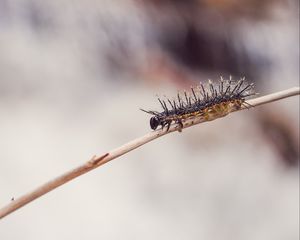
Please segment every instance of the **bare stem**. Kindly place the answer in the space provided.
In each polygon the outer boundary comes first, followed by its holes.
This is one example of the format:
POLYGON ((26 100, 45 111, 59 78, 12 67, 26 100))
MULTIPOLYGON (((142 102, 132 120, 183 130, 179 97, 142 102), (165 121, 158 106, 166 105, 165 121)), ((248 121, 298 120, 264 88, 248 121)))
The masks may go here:
MULTIPOLYGON (((77 167, 38 187, 32 191, 12 201, 7 205, 0 209, 0 219, 4 217, 34 200, 49 192, 73 179, 98 167, 106 163, 151 141, 164 135, 178 130, 178 126, 174 123, 170 128, 168 132, 166 132, 166 128, 163 130, 159 130, 153 131, 141 137, 127 143, 109 152, 105 153, 100 156, 94 156, 93 158, 82 165, 77 167)), ((300 91, 299 87, 295 87, 286 90, 267 95, 246 101, 253 106, 257 106, 279 100, 285 98, 293 96, 299 95, 300 91)), ((203 119, 195 119, 184 122, 183 129, 191 126, 206 121, 203 119)), ((244 107, 238 110, 246 109, 244 107)), ((217 118, 221 116, 215 117, 217 118)))

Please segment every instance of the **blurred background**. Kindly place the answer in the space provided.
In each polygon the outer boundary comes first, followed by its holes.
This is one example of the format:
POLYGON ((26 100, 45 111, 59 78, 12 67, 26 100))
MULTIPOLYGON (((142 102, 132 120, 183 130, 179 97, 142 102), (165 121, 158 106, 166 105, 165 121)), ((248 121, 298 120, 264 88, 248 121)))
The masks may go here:
MULTIPOLYGON (((161 110, 155 95, 173 94, 207 79, 219 80, 219 76, 239 78, 244 76, 256 85, 256 91, 262 95, 299 85, 299 6, 297 0, 241 0, 152 0, 76 1, 0 0, 0 207, 30 190, 91 158, 123 144, 150 131, 149 116, 138 109, 161 110)), ((299 97, 294 97, 249 110, 232 114, 226 118, 192 127, 180 133, 173 133, 148 144, 51 192, 1 220, 0 227, 0 239, 176 239, 239 240, 299 240, 299 97)))

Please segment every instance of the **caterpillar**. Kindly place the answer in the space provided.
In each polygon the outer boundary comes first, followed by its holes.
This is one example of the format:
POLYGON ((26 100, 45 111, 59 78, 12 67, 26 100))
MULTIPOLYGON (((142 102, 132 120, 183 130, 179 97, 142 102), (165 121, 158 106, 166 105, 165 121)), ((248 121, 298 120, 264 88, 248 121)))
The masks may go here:
POLYGON ((178 92, 176 99, 172 100, 168 98, 164 100, 157 98, 163 110, 162 112, 140 109, 141 110, 149 114, 153 115, 150 119, 150 126, 152 130, 156 130, 159 125, 163 129, 166 125, 168 132, 172 123, 176 123, 180 133, 183 127, 183 122, 189 119, 200 117, 208 121, 228 114, 228 113, 245 107, 249 109, 251 105, 245 101, 247 97, 258 94, 254 92, 254 84, 252 83, 248 84, 244 77, 239 80, 233 80, 230 75, 229 79, 223 79, 223 76, 217 83, 213 83, 210 79, 206 85, 201 83, 196 87, 191 87, 191 91, 188 92, 184 91, 182 95, 178 92))

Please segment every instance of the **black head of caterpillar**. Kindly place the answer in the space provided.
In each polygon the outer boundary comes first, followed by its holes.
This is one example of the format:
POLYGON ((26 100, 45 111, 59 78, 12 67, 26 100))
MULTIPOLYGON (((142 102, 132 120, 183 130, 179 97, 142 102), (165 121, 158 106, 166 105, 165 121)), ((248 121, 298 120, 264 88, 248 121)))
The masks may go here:
POLYGON ((216 83, 209 82, 209 83, 205 85, 201 84, 195 88, 192 87, 189 93, 185 92, 181 95, 177 94, 176 100, 169 100, 171 99, 161 100, 159 97, 158 100, 163 109, 162 112, 141 110, 154 116, 150 118, 150 125, 151 129, 156 130, 159 125, 162 129, 166 126, 168 131, 172 122, 178 123, 178 130, 181 131, 184 120, 197 117, 201 117, 207 120, 211 120, 217 116, 223 116, 234 110, 238 110, 243 106, 248 108, 252 107, 244 100, 248 97, 256 94, 253 89, 254 83, 248 84, 244 77, 237 81, 231 79, 231 77, 227 80, 222 78, 216 83), (169 107, 168 109, 167 103, 169 107))
POLYGON ((162 125, 162 123, 161 119, 156 116, 152 117, 150 119, 150 125, 151 129, 155 130, 159 125, 162 125))

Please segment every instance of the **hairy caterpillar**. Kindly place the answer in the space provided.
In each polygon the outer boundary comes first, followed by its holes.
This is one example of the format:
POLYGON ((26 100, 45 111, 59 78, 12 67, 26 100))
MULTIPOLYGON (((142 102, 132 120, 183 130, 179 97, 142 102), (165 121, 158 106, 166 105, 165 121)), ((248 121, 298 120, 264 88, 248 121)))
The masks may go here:
POLYGON ((221 78, 217 83, 213 83, 209 80, 208 84, 205 85, 201 83, 195 88, 191 87, 191 91, 187 93, 185 90, 182 95, 178 93, 176 99, 171 100, 167 98, 166 100, 158 99, 159 102, 163 109, 163 112, 141 110, 154 116, 150 118, 150 126, 154 131, 160 125, 162 129, 167 125, 167 132, 174 121, 178 126, 178 131, 181 131, 183 127, 183 121, 193 118, 200 117, 208 121, 212 119, 226 115, 230 112, 240 109, 243 106, 247 108, 251 107, 251 105, 244 101, 248 97, 256 94, 253 89, 254 83, 248 84, 244 77, 239 80, 232 80, 231 76, 228 80, 221 78), (168 102, 169 108, 167 105, 168 102))

